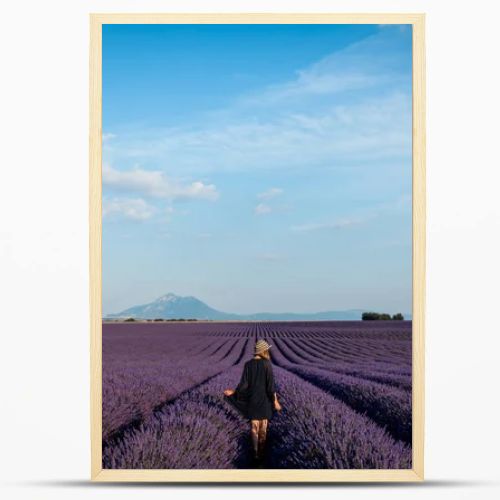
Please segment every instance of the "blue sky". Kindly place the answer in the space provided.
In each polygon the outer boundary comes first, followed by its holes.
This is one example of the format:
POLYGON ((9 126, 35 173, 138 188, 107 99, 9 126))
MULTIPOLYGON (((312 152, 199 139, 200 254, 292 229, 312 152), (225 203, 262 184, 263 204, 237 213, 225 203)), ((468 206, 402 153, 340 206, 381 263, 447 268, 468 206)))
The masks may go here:
POLYGON ((103 29, 103 313, 107 314, 150 301, 167 292, 195 296, 218 309, 230 312, 307 312, 356 308, 411 313, 411 26, 362 25, 105 25, 103 29))

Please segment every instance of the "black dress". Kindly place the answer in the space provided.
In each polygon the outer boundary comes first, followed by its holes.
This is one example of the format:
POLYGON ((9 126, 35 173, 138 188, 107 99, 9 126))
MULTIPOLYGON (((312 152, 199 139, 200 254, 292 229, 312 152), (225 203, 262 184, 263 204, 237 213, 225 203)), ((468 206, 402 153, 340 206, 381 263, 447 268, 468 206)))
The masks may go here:
POLYGON ((273 407, 275 387, 272 365, 270 360, 259 358, 253 358, 245 363, 241 379, 233 395, 225 398, 247 418, 253 420, 271 419, 273 415, 273 407))

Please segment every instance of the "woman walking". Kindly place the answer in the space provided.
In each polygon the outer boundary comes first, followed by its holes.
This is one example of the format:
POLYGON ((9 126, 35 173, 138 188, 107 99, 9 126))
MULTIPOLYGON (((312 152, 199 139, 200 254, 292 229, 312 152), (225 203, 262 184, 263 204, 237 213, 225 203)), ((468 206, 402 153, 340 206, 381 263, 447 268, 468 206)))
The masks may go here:
POLYGON ((272 417, 274 410, 281 411, 281 406, 277 398, 269 350, 271 346, 265 340, 258 340, 255 346, 254 357, 245 363, 241 379, 235 390, 227 389, 223 392, 230 403, 234 406, 247 418, 251 420, 251 437, 255 460, 259 461, 263 458, 266 441, 268 422, 272 417))

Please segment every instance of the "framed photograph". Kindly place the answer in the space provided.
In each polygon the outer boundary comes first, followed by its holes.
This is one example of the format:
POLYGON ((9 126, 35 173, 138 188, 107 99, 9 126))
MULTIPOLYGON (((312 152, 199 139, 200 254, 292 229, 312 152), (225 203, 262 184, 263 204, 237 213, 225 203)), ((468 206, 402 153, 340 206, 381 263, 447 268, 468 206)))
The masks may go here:
POLYGON ((97 481, 246 482, 423 481, 424 471, 425 121, 424 14, 90 14, 90 216, 91 478, 97 481))

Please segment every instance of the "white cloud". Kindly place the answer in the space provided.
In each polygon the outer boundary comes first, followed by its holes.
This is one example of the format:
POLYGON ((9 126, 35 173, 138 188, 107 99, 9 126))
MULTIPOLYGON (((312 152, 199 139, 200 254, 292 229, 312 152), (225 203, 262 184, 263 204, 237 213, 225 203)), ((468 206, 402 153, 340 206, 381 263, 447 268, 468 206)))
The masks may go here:
POLYGON ((254 209, 254 213, 257 215, 263 215, 268 214, 272 212, 281 211, 287 207, 278 207, 270 205, 267 202, 281 195, 285 191, 281 188, 274 187, 258 194, 257 193, 257 198, 264 201, 257 205, 254 209))
POLYGON ((385 85, 389 86, 394 84, 400 76, 393 68, 392 59, 398 56, 397 45, 404 47, 403 38, 404 30, 396 28, 381 31, 326 56, 307 67, 296 72, 296 78, 288 82, 271 86, 255 95, 246 97, 241 100, 242 105, 257 106, 275 106, 283 103, 289 106, 295 101, 313 99, 317 96, 333 95, 348 91, 364 90, 385 85))
POLYGON ((258 194, 257 198, 265 200, 268 200, 276 197, 282 194, 283 193, 283 189, 279 188, 271 188, 266 191, 258 194))
POLYGON ((141 195, 156 198, 162 198, 171 200, 182 199, 199 199, 211 201, 215 201, 219 195, 215 185, 211 184, 205 184, 199 181, 184 185, 177 181, 167 178, 163 172, 136 168, 132 170, 122 171, 114 168, 107 164, 103 164, 103 185, 125 192, 136 193, 141 195))
POLYGON ((139 221, 148 219, 154 215, 156 211, 155 207, 149 204, 144 200, 140 198, 114 198, 112 199, 103 199, 103 205, 102 209, 103 217, 107 217, 114 214, 123 216, 128 219, 139 221))
POLYGON ((348 228, 366 223, 373 219, 388 213, 389 212, 400 211, 405 209, 411 207, 411 196, 405 195, 401 195, 398 199, 391 201, 379 203, 373 206, 362 213, 329 221, 309 223, 300 225, 295 225, 290 228, 293 232, 308 232, 322 230, 336 230, 348 228))
POLYGON ((334 53, 299 71, 295 78, 281 84, 261 89, 253 95, 242 97, 230 106, 199 117, 188 127, 173 127, 118 131, 121 136, 113 141, 105 153, 115 162, 122 160, 131 163, 138 160, 168 161, 179 173, 203 176, 212 172, 299 168, 322 166, 334 167, 347 163, 361 165, 366 168, 380 168, 381 161, 411 162, 411 66, 405 63, 410 60, 407 51, 411 44, 411 36, 396 29, 383 29, 377 34, 334 53))
POLYGON ((333 221, 318 223, 312 223, 300 225, 292 226, 291 230, 295 232, 308 232, 320 230, 331 230, 348 228, 354 226, 361 224, 365 222, 374 216, 371 216, 346 218, 338 219, 333 221))
POLYGON ((407 167, 411 166, 412 103, 411 98, 411 34, 401 32, 397 29, 381 29, 377 34, 336 52, 297 72, 295 77, 278 85, 261 88, 252 95, 241 96, 228 107, 200 115, 187 126, 125 128, 113 131, 120 134, 104 148, 105 160, 114 165, 133 165, 136 161, 160 164, 168 162, 170 175, 175 177, 186 176, 203 178, 215 172, 232 172, 325 167, 330 169, 351 165, 365 169, 383 168, 391 162, 407 167))
POLYGON ((295 80, 286 84, 274 86, 256 96, 248 97, 242 100, 242 104, 249 105, 265 106, 282 104, 291 99, 295 100, 327 94, 334 94, 349 90, 349 91, 361 89, 384 82, 384 76, 368 75, 354 71, 350 73, 340 72, 335 72, 333 68, 328 67, 329 60, 327 59, 318 63, 309 69, 298 72, 298 78, 295 80))
POLYGON ((263 215, 268 214, 272 212, 272 208, 268 205, 263 203, 260 203, 255 207, 254 212, 257 215, 263 215))
POLYGON ((102 136, 102 141, 105 142, 117 137, 116 134, 110 133, 103 133, 102 136))
MULTIPOLYGON (((270 114, 265 109, 258 117, 242 114, 229 119, 198 124, 194 128, 182 130, 174 129, 152 130, 121 139, 107 155, 115 161, 131 162, 139 160, 168 161, 176 165, 178 174, 205 175, 215 172, 255 170, 259 168, 270 169, 280 169, 328 164, 335 166, 346 162, 363 164, 368 168, 377 161, 409 161, 411 157, 411 95, 398 90, 387 95, 374 98, 364 97, 355 103, 343 104, 331 102, 316 106, 270 114)), ((151 175, 151 183, 157 184, 157 180, 151 175)), ((154 191, 163 190, 157 186, 154 191)))

